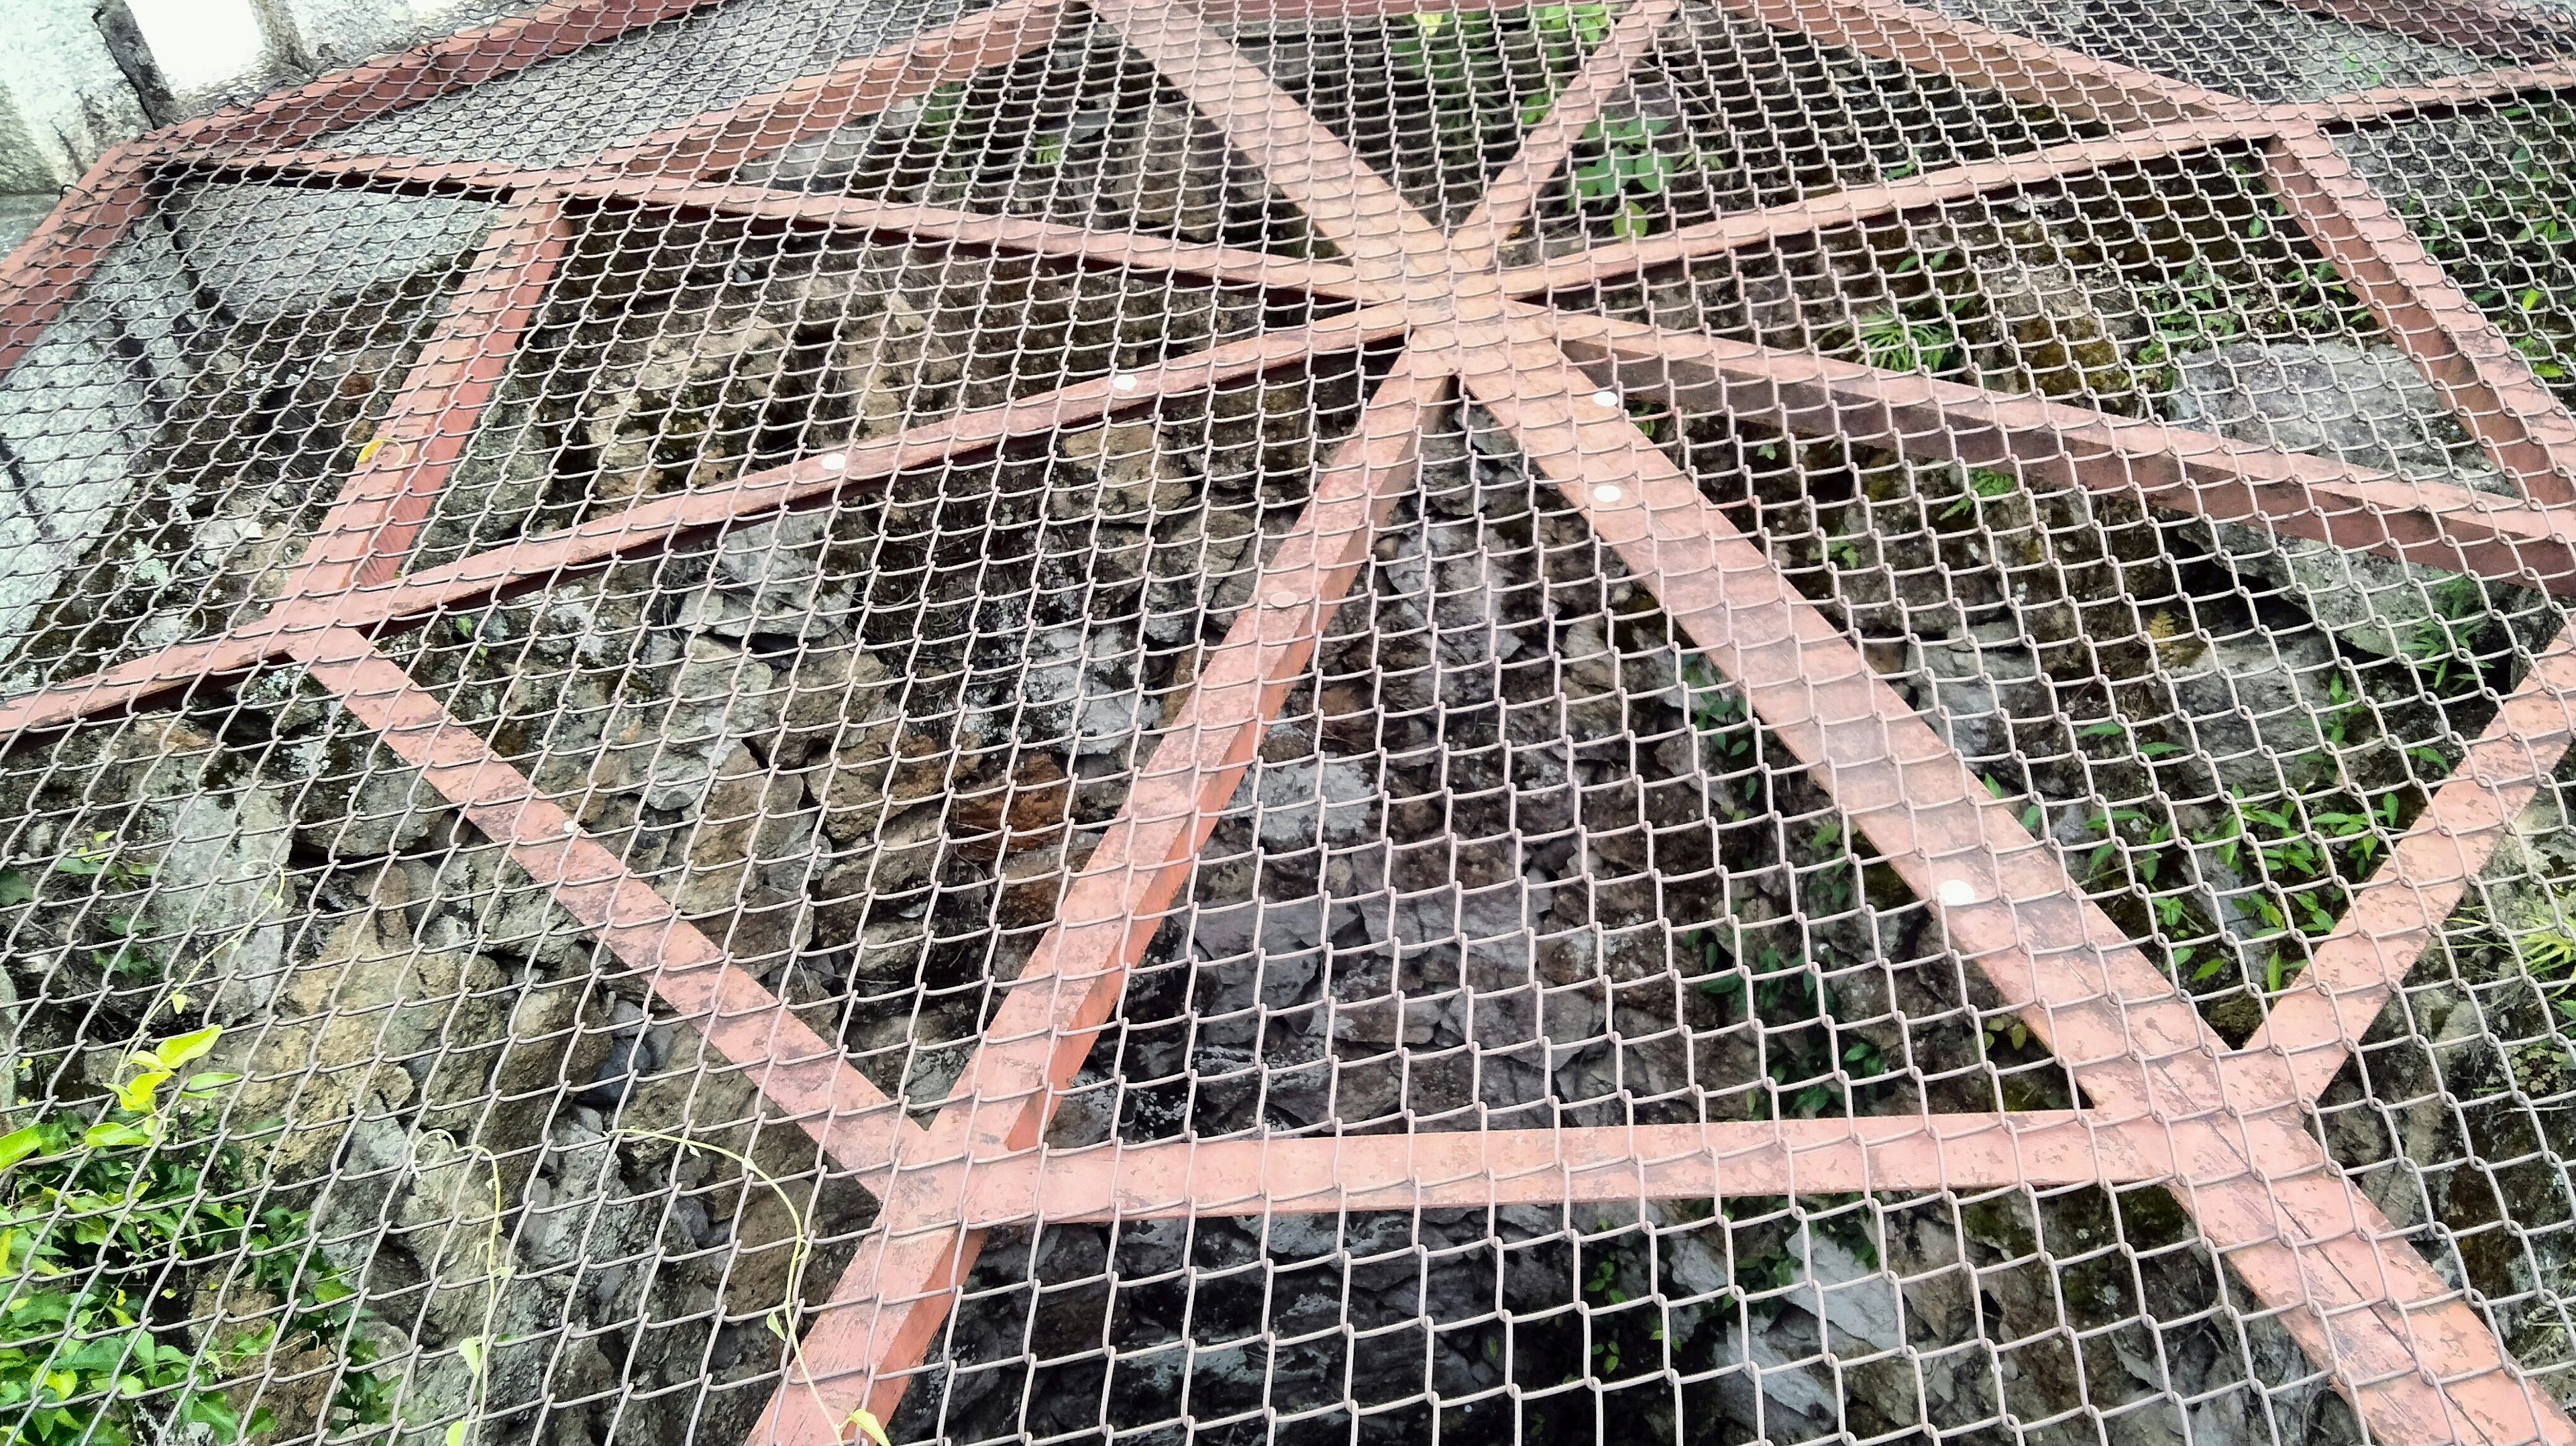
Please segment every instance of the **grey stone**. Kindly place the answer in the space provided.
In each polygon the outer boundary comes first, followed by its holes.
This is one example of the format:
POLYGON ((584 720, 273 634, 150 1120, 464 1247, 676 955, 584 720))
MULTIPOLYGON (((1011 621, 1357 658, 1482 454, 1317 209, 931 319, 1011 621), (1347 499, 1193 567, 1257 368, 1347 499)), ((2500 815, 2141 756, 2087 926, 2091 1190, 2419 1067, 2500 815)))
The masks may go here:
MULTIPOLYGON (((2491 494, 2513 496, 2512 484, 2483 463, 2460 460, 2467 443, 2436 392, 2395 348, 2375 346, 2366 351, 2331 343, 2240 343, 2177 358, 2179 385, 2168 410, 2176 422, 2244 442, 2319 456, 2491 494)), ((2386 656, 2400 654, 2444 603, 2436 593, 2456 575, 2231 522, 2215 529, 2222 553, 2239 569, 2282 589, 2325 627, 2356 647, 2386 656)), ((2485 616, 2482 598, 2469 616, 2485 616)), ((2464 616, 2456 600, 2448 615, 2464 616)))
POLYGON ((1256 800, 1260 811, 1259 836, 1264 848, 1286 853, 1318 846, 1347 847, 1377 836, 1383 799, 1369 766, 1347 758, 1307 758, 1261 765, 1247 775, 1228 811, 1246 811, 1256 800))
POLYGON ((1141 514, 1174 512, 1186 507, 1196 493, 1197 472, 1184 453, 1165 446, 1156 427, 1149 422, 1108 425, 1064 434, 1058 440, 1057 486, 1049 493, 1048 510, 1058 521, 1095 518, 1143 521, 1141 514))
POLYGON ((253 789, 230 795, 202 792, 177 801, 169 822, 171 840, 154 877, 155 891, 137 931, 164 938, 186 936, 191 942, 171 968, 182 993, 190 993, 189 979, 198 979, 204 1006, 218 1019, 244 1018, 266 1011, 281 976, 292 893, 285 866, 292 837, 282 802, 272 790, 253 789))
MULTIPOLYGON (((135 484, 130 469, 194 374, 184 344, 202 320, 166 232, 145 228, 114 245, 84 294, 60 315, 0 382, 0 560, 0 648, 14 655, 37 612, 126 502, 135 484)), ((21 675, 0 683, 13 690, 37 681, 21 675)))
POLYGON ((2421 210, 2456 211, 2493 190, 2498 176, 2511 174, 2512 151, 2520 144, 2515 127, 2498 125, 2491 116, 2471 113, 2377 128, 2355 129, 2335 134, 2332 142, 2356 176, 2402 213, 2421 210))
POLYGON ((459 814, 420 774, 376 740, 343 732, 278 748, 272 758, 279 770, 304 781, 294 791, 295 834, 304 843, 336 858, 373 857, 411 849, 454 823, 459 814))
POLYGON ((758 526, 727 533, 720 542, 708 582, 682 600, 678 624, 736 640, 755 632, 801 633, 815 614, 822 573, 821 549, 832 519, 829 512, 804 512, 758 526))
POLYGON ((2464 440, 2432 387, 2396 348, 2375 345, 2365 350, 2334 343, 2245 343, 2177 356, 2178 387, 2168 407, 2174 421, 2242 441, 2440 481, 2453 481, 2454 454, 2464 440))
MULTIPOLYGON (((2046 682, 2035 654, 2023 644, 2017 626, 2007 623, 1984 625, 1968 634, 1932 644, 1909 641, 1907 671, 1914 679, 1918 702, 1929 704, 1927 721, 1949 746, 1969 762, 1995 758, 2012 752, 2012 720, 2046 717, 2051 707, 2046 682)), ((1722 802, 1731 803, 1724 782, 1710 783, 1722 802)))
POLYGON ((274 43, 304 69, 329 69, 356 63, 519 8, 509 0, 262 0, 274 43))
POLYGON ((1136 682, 1137 634, 1133 626, 1122 623, 1090 628, 1069 627, 1046 630, 1031 641, 1015 697, 1020 716, 1022 738, 1031 743, 1051 746, 1072 738, 1074 752, 1089 755, 1123 751, 1147 717, 1141 686, 1136 682))
POLYGON ((2501 931, 2518 938, 2541 932, 2567 933, 2576 928, 2558 891, 2569 881, 2576 881, 2576 821, 2570 820, 2566 796, 2558 784, 2544 783, 2527 807, 2514 820, 2473 887, 2485 900, 2487 916, 2501 931))
POLYGON ((2258 102, 2312 101, 2377 87, 2416 84, 2482 69, 2486 64, 2472 54, 2284 6, 2243 4, 2235 0, 2171 0, 2148 9, 2115 5, 2102 0, 1940 0, 1937 7, 1949 13, 2258 102))
POLYGON ((1171 231, 1190 241, 1216 241, 1228 192, 1229 154, 1224 132, 1185 105, 1158 102, 1149 109, 1136 143, 1116 147, 1087 209, 1102 221, 1146 231, 1171 231))
POLYGON ((47 190, 35 192, 16 192, 0 191, 0 256, 13 251, 40 226, 61 199, 59 192, 47 190))
POLYGON ((175 197, 168 214, 196 278, 227 311, 247 322, 319 310, 377 287, 446 268, 480 244, 491 223, 490 203, 451 197, 410 197, 346 190, 311 190, 243 184, 207 184, 175 197))
POLYGON ((19 192, 58 191, 74 182, 112 146, 143 131, 149 123, 138 99, 109 50, 95 21, 96 0, 14 0, 7 12, 8 44, 0 47, 0 190, 19 192))

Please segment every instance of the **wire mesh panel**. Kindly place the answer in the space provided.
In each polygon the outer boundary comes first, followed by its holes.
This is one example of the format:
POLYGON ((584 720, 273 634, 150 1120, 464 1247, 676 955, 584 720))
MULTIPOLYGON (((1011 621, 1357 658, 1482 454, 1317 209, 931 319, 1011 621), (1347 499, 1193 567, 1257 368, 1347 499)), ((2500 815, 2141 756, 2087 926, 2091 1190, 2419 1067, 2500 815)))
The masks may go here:
POLYGON ((2566 20, 2492 2, 1925 8, 1873 0, 1438 8, 1017 0, 975 9, 567 0, 142 141, 8 263, 1 580, 0 1413, 14 1441, 245 1441, 2569 1441, 2576 859, 2565 816, 2576 423, 2568 413, 2566 20))

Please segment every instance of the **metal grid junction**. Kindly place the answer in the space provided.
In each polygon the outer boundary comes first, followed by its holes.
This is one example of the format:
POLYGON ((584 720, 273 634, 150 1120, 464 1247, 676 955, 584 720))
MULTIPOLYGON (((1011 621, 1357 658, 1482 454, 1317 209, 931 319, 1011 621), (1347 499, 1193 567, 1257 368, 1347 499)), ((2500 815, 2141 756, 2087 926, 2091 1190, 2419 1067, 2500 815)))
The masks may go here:
POLYGON ((8 263, 5 762, 8 1063, 0 1078, 0 1399, 14 1440, 855 1441, 867 1410, 899 1439, 2576 1441, 2576 845, 2559 810, 2576 670, 2558 599, 2576 591, 2576 123, 2559 19, 2476 0, 1993 0, 1943 12, 1881 0, 1640 0, 1508 10, 1013 0, 966 14, 764 1, 569 0, 117 150, 8 263))

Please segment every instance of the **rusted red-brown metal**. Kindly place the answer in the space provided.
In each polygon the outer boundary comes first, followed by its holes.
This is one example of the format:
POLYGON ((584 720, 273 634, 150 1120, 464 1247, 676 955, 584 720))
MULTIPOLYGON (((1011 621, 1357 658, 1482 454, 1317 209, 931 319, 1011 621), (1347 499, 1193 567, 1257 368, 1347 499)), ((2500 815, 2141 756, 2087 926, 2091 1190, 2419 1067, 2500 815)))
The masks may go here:
POLYGON ((282 594, 289 598, 332 595, 389 581, 399 571, 450 473, 463 457, 476 425, 527 329, 532 325, 573 234, 561 195, 541 192, 505 211, 455 292, 396 398, 282 594))
POLYGON ((606 850, 583 834, 577 822, 358 633, 337 628, 300 637, 295 650, 311 678, 329 690, 510 857, 670 1007, 844 1168, 882 1192, 884 1175, 910 1138, 921 1132, 886 1095, 850 1065, 843 1050, 817 1033, 606 850))
POLYGON ((2267 174, 2287 209, 2455 412, 2493 460, 2532 500, 2544 503, 2576 502, 2576 419, 2571 419, 2497 327, 2468 298, 2385 203, 2350 167, 2322 131, 2312 126, 2283 134, 2264 150, 2267 174))
POLYGON ((2173 1177, 2162 1126, 2141 1121, 2109 1127, 2081 1110, 1869 1118, 1471 1131, 1255 1140, 1177 1140, 1024 1153, 973 1168, 962 1224, 968 1229, 1181 1216, 1465 1208, 1894 1191, 2153 1182, 2173 1177))
POLYGON ((1611 34, 1587 57, 1573 78, 1557 91, 1546 116, 1528 131, 1510 161, 1494 178, 1470 216, 1453 232, 1454 264, 1459 270, 1483 270, 1490 266, 1496 249, 1531 212, 1545 188, 1564 167, 1578 143, 1627 82, 1630 73, 1653 49, 1657 36, 1679 10, 1681 0, 1638 0, 1620 13, 1611 34))
POLYGON ((2171 124, 2106 139, 2070 142, 2018 157, 1972 163, 1902 180, 1861 185, 1794 202, 1725 216, 1642 239, 1612 243, 1501 273, 1502 291, 1517 299, 1618 281, 1639 272, 1969 198, 2059 182, 2095 172, 2203 151, 2223 145, 2269 140, 2281 127, 2272 119, 2259 117, 2244 119, 2208 119, 2171 124))
POLYGON ((1102 232, 1026 217, 988 215, 917 204, 890 204, 843 197, 785 192, 752 186, 726 186, 674 181, 650 183, 588 181, 567 185, 569 194, 605 201, 874 233, 1080 262, 1089 267, 1132 269, 1242 285, 1293 290, 1339 299, 1359 299, 1365 291, 1353 267, 1333 261, 1287 256, 1229 246, 1184 242, 1126 232, 1102 232))
MULTIPOLYGON (((1603 378, 1773 424, 1888 441, 1920 454, 2139 493, 2153 502, 2576 592, 2576 539, 2547 512, 2036 400, 1507 303, 1718 249, 2213 144, 2281 136, 2279 173, 2356 283, 2464 407, 2498 399, 2489 444, 2545 503, 2576 424, 2481 342, 2455 290, 2332 176, 2311 123, 2320 114, 2393 114, 2569 80, 2548 68, 2271 110, 1886 0, 1742 0, 1763 22, 2144 133, 1862 190, 1467 284, 1658 21, 1640 7, 1454 245, 1190 9, 1120 0, 1099 8, 1351 261, 1346 268, 1124 238, 1078 242, 1040 224, 603 175, 721 169, 1047 43, 1059 10, 1021 0, 558 172, 299 151, 330 129, 696 6, 582 1, 328 81, 235 119, 176 132, 184 145, 262 154, 254 164, 416 186, 515 191, 545 253, 563 199, 719 209, 1362 298, 1379 305, 686 493, 403 579, 390 576, 452 456, 394 454, 351 480, 326 542, 305 593, 231 636, 178 647, 0 706, 0 733, 53 725, 287 656, 301 661, 682 1012, 885 1202, 884 1221, 807 1339, 804 1373, 763 1421, 772 1440, 837 1441, 850 1406, 890 1412, 990 1226, 1043 1219, 1595 1198, 2154 1180, 2171 1185, 2230 1264, 2387 1439, 2570 1440, 2568 1420, 2514 1372, 2492 1333, 2336 1170, 2307 1129, 2307 1105, 2387 992, 2451 882, 2565 744, 2572 669, 2553 651, 2401 848, 2409 862, 2353 918, 2250 1051, 2232 1052, 1821 616, 1595 389, 1603 378), (1143 1146, 1047 1157, 1035 1140, 1360 559, 1455 368, 1806 764, 2093 1099, 2084 1114, 1143 1146), (1018 437, 1411 331, 1413 339, 1137 786, 932 1129, 922 1130, 354 630, 396 624, 1018 437)), ((460 446, 549 263, 495 251, 485 272, 510 304, 477 312, 460 296, 387 434, 460 446)), ((92 200, 12 261, 8 345, 23 349, 143 206, 169 135, 100 171, 92 200)), ((1411 13, 1419 5, 1250 3, 1219 16, 1411 13)))
POLYGON ((900 434, 750 474, 726 486, 644 500, 628 510, 392 580, 380 587, 285 602, 267 616, 217 638, 188 643, 0 702, 0 740, 119 712, 213 678, 239 674, 292 652, 297 637, 327 629, 409 625, 447 608, 479 602, 517 587, 559 580, 632 554, 669 546, 676 538, 827 499, 848 487, 975 454, 1009 440, 1088 423, 1106 415, 1394 338, 1407 330, 1399 308, 1379 307, 1322 320, 1296 331, 1269 333, 1151 366, 912 428, 900 434))
POLYGON ((2310 963, 2291 989, 2272 1000, 2264 1025, 2245 1047, 2278 1051, 2288 1061, 2303 1095, 2321 1096, 2436 935, 2576 738, 2576 641, 2563 638, 2542 652, 2412 825, 2394 843, 2388 861, 2354 889, 2346 913, 2312 950, 2310 963))
POLYGON ((1912 708, 1872 673, 1854 646, 1623 415, 1580 390, 1591 385, 1540 323, 1523 322, 1509 351, 1480 351, 1461 378, 1639 576, 1714 666, 1800 759, 1912 892, 1939 907, 1950 940, 2067 1067, 2105 1122, 2157 1121, 2168 1129, 2179 1198, 2217 1249, 2316 1361, 2328 1365, 2374 1432, 2389 1439, 2576 1440, 2576 1424, 2510 1364, 2493 1334, 2344 1176, 2305 1127, 2307 1103, 2278 1055, 2228 1055, 2172 981, 2148 962, 1912 708))
MULTIPOLYGON (((1421 428, 1447 388, 1447 377, 1401 357, 1363 411, 1358 430, 1320 475, 1313 499, 1260 572, 1251 603, 1200 668, 1192 695, 1084 868, 1065 891, 1056 921, 1000 1004, 921 1151, 929 1162, 962 1166, 1030 1149, 1117 1000, 1127 972, 1147 946, 1290 688, 1306 668, 1325 619, 1346 594, 1377 525, 1413 477, 1421 428)), ((882 1241, 854 1262, 803 1345, 804 1379, 781 1386, 754 1440, 794 1443, 830 1442, 850 1410, 863 1406, 886 1418, 938 1332, 983 1237, 964 1225, 964 1168, 897 1182, 887 1207, 882 1241)))
POLYGON ((2560 511, 2297 454, 2275 452, 2168 425, 1736 341, 1587 316, 1547 312, 1544 324, 1602 382, 1692 409, 1713 409, 1803 434, 1840 436, 1931 460, 1999 470, 2055 484, 2134 494, 2155 505, 2220 520, 2244 521, 2398 559, 2576 594, 2576 522, 2560 511))
POLYGON ((0 263, 0 374, 6 374, 78 295, 114 245, 151 207, 149 173, 151 147, 132 141, 113 148, 93 165, 56 210, 0 263))

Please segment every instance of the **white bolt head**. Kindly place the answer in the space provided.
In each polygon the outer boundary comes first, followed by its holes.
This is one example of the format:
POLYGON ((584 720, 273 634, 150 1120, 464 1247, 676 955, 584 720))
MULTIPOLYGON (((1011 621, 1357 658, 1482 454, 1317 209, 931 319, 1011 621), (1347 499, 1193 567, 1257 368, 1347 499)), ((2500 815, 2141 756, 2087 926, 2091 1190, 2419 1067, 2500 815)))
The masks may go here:
POLYGON ((1953 878, 1940 883, 1937 893, 1939 902, 1946 906, 1957 907, 1977 903, 1980 892, 1973 882, 1963 878, 1953 878))
POLYGON ((1605 389, 1595 392, 1592 399, 1597 405, 1610 409, 1618 409, 1621 405, 1621 399, 1615 391, 1605 389))
POLYGON ((1594 501, 1601 504, 1611 504, 1620 501, 1624 495, 1623 490, 1616 485, 1602 484, 1594 487, 1591 494, 1594 501))
POLYGON ((844 454, 837 453, 823 455, 819 460, 819 464, 825 471, 839 471, 844 468, 846 461, 844 454))
POLYGON ((1268 601, 1270 606, 1283 609, 1296 606, 1300 600, 1298 594, 1292 591, 1280 590, 1269 595, 1268 601))
POLYGON ((579 826, 576 819, 568 817, 564 823, 562 831, 564 835, 569 836, 578 834, 579 826))
POLYGON ((1120 392, 1131 392, 1137 389, 1140 379, 1134 374, 1121 372, 1113 374, 1110 383, 1113 389, 1120 392))

